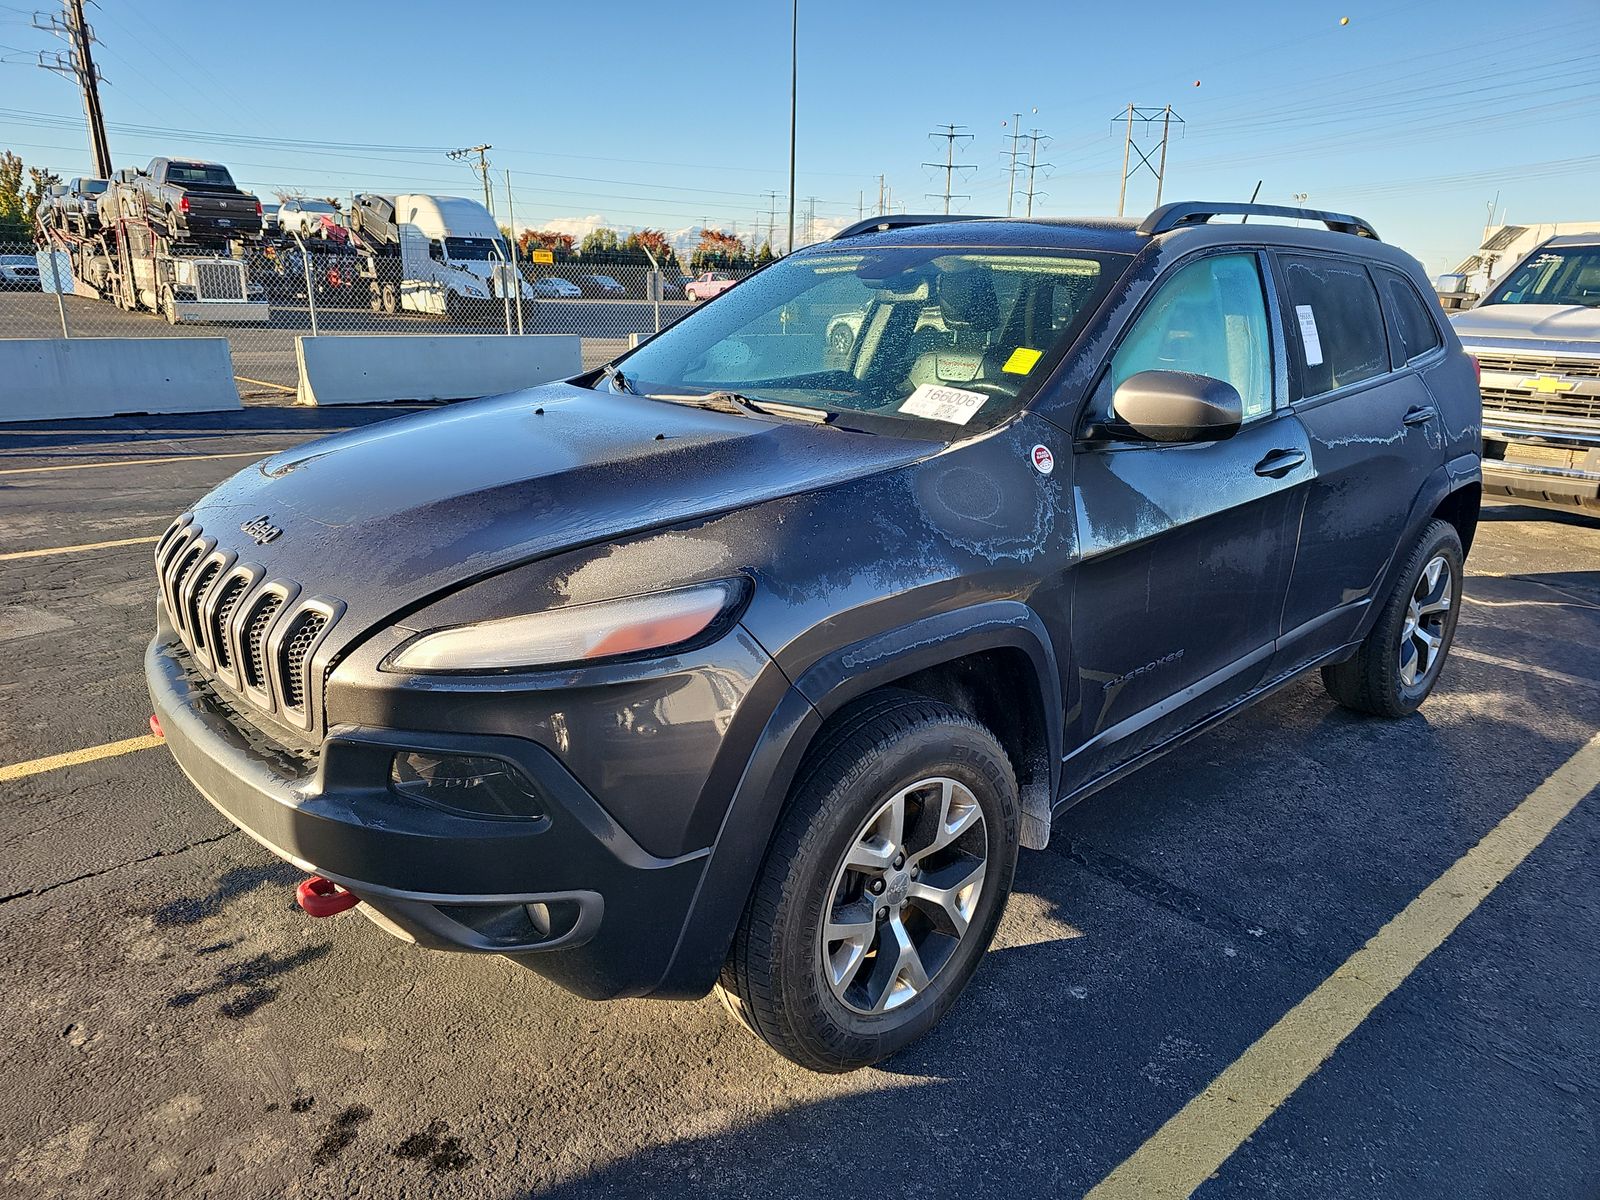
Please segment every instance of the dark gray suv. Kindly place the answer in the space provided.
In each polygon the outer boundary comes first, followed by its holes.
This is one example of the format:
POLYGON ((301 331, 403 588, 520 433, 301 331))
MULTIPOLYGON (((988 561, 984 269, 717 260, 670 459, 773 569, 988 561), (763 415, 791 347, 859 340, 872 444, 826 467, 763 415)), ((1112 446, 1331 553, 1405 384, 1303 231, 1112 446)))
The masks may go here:
POLYGON ((1401 718, 1431 693, 1451 643, 1480 498, 1479 403, 1473 367, 1433 303, 1419 265, 1353 217, 1254 206, 1181 203, 1138 223, 896 218, 869 221, 761 271, 600 372, 335 436, 250 466, 186 512, 158 543, 159 625, 145 664, 159 728, 195 785, 229 818, 307 874, 299 899, 317 916, 355 906, 397 936, 427 947, 505 954, 586 997, 695 997, 718 985, 730 1010, 781 1053, 814 1070, 847 1070, 888 1056, 937 1022, 976 970, 1006 903, 1019 846, 1043 848, 1061 810, 1300 675, 1318 669, 1335 701, 1363 712, 1401 718), (1314 217, 1325 230, 1271 224, 1272 217, 1314 217))

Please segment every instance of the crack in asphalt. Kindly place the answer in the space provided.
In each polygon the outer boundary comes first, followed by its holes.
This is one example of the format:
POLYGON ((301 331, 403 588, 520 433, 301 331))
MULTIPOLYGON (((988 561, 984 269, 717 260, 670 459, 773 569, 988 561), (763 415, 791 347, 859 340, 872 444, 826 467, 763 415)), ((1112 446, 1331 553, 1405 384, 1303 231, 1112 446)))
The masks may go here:
POLYGON ((181 854, 199 847, 216 843, 239 833, 238 829, 229 829, 223 833, 212 837, 197 840, 179 848, 159 850, 151 854, 35 888, 0 896, 0 906, 16 900, 42 895, 65 886, 111 873, 131 866, 181 854))

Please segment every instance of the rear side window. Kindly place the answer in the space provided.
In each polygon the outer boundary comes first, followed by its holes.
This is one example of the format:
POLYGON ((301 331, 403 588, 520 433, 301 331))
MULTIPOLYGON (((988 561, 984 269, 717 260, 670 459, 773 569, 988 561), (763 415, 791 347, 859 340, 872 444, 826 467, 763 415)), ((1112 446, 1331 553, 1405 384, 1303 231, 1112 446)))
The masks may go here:
POLYGON ((1375 269, 1389 318, 1394 364, 1398 367, 1415 360, 1441 345, 1440 334, 1413 285, 1399 272, 1380 267, 1375 269))
POLYGON ((1374 283, 1363 265, 1318 256, 1281 256, 1279 262, 1290 302, 1286 322, 1290 341, 1299 351, 1290 358, 1298 381, 1293 393, 1300 398, 1312 397, 1382 375, 1390 369, 1383 315, 1374 283))

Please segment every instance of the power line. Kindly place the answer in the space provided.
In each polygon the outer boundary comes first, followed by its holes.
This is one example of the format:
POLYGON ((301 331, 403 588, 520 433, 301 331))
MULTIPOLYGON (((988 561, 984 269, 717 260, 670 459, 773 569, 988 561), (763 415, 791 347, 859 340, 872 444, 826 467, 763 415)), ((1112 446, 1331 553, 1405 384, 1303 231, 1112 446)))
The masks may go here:
MULTIPOLYGON (((975 165, 954 162, 954 147, 957 142, 970 142, 974 135, 960 132, 965 126, 950 124, 941 127, 944 132, 935 131, 929 134, 929 138, 943 138, 946 142, 946 160, 942 163, 923 163, 923 167, 942 168, 945 173, 945 185, 943 193, 944 213, 949 215, 951 198, 967 199, 971 197, 965 194, 956 194, 952 192, 953 178, 958 171, 976 170, 975 165)), ((928 193, 929 198, 938 198, 938 193, 928 193)))
POLYGON ((445 156, 456 161, 467 162, 474 153, 479 161, 474 165, 469 163, 482 177, 485 208, 493 215, 493 207, 489 173, 491 165, 485 153, 494 147, 490 144, 480 144, 475 146, 448 151, 445 156))

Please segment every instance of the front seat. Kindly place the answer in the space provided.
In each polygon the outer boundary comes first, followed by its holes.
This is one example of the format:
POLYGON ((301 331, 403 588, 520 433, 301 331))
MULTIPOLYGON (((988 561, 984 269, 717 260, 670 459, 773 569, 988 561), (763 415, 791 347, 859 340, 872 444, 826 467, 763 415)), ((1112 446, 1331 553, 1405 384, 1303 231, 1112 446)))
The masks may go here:
POLYGON ((982 268, 942 273, 937 280, 937 299, 943 324, 949 335, 948 343, 923 350, 912 363, 905 380, 912 389, 924 385, 946 385, 959 387, 981 380, 986 373, 986 356, 991 336, 999 324, 999 306, 990 272, 982 268))

